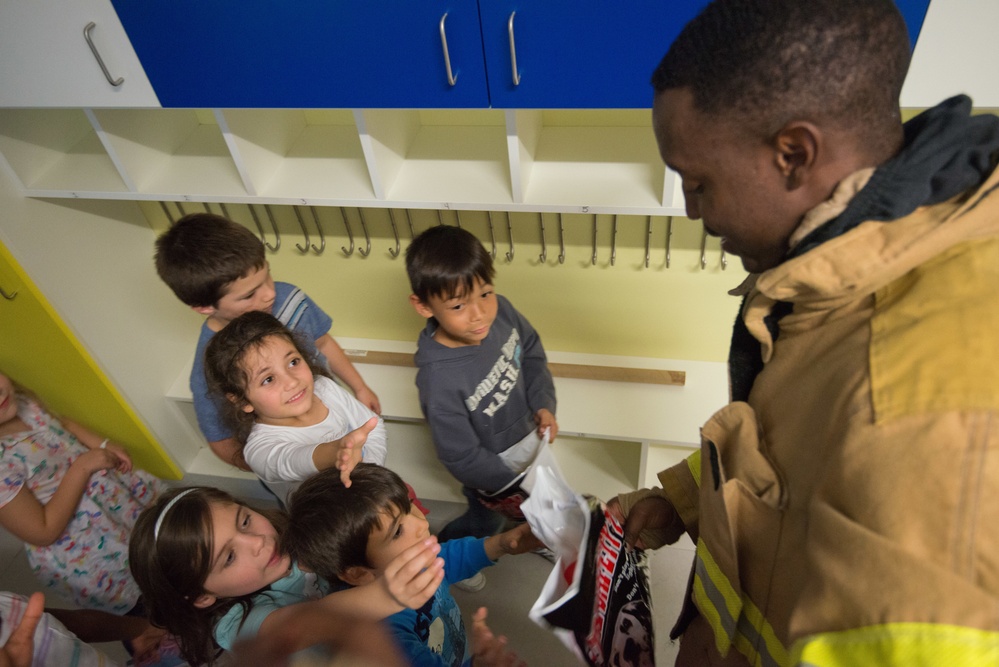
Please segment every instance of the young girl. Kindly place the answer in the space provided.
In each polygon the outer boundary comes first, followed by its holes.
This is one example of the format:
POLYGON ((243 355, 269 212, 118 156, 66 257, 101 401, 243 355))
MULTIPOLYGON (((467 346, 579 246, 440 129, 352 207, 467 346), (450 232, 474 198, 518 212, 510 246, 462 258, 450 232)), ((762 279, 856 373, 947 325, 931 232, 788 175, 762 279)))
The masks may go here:
MULTIPOLYGON (((134 610, 139 600, 139 589, 129 572, 126 556, 129 534, 140 511, 153 501, 160 489, 159 481, 146 473, 132 470, 132 463, 124 449, 70 420, 53 418, 31 395, 17 388, 8 377, 0 373, 0 526, 25 542, 27 560, 42 583, 83 608, 121 614, 134 610)), ((108 629, 110 638, 135 639, 146 630, 152 630, 144 618, 120 618, 120 636, 108 629)))
POLYGON ((144 595, 154 624, 165 627, 178 638, 184 657, 192 664, 213 664, 219 648, 230 650, 236 639, 279 634, 287 641, 289 627, 296 650, 324 641, 331 634, 330 627, 343 614, 380 619, 407 608, 418 608, 431 598, 443 579, 443 564, 435 538, 424 540, 399 556, 387 569, 384 577, 368 585, 330 593, 330 583, 302 572, 281 549, 280 539, 286 519, 282 512, 257 512, 222 491, 204 486, 171 490, 138 517, 130 546, 130 568, 144 595))
POLYGON ((336 383, 304 353, 292 333, 270 314, 254 311, 238 316, 214 336, 206 349, 205 372, 209 386, 215 394, 228 397, 228 405, 221 406, 223 416, 234 429, 238 441, 244 443, 243 456, 251 468, 282 500, 286 500, 301 481, 326 468, 335 467, 341 470, 345 483, 349 485, 349 472, 360 461, 383 464, 386 456, 386 435, 383 420, 336 383))

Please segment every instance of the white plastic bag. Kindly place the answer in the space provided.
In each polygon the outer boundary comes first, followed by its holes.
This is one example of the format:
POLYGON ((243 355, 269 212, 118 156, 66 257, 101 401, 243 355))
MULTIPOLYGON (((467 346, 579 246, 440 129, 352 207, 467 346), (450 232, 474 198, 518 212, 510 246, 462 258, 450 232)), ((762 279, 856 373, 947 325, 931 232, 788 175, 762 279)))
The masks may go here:
POLYGON ((577 494, 567 484, 547 447, 543 447, 529 472, 533 477, 530 496, 520 507, 535 535, 553 550, 557 557, 556 564, 528 616, 539 625, 549 629, 584 662, 595 667, 614 666, 652 667, 654 663, 654 640, 647 557, 642 550, 628 549, 624 542, 623 527, 598 499, 577 494))

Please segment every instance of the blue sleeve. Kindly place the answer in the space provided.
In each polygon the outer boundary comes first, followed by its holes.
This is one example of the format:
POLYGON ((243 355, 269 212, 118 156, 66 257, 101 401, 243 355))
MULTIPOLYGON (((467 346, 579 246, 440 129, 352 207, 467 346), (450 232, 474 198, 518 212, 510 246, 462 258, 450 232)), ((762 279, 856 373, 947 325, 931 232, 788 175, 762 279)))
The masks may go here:
POLYGON ((210 394, 205 374, 204 363, 205 350, 214 333, 207 326, 203 325, 196 349, 189 383, 192 394, 194 407, 199 427, 202 433, 208 442, 214 442, 233 437, 233 432, 224 423, 221 413, 223 397, 210 394))
POLYGON ((321 364, 328 366, 328 362, 322 354, 315 350, 315 341, 329 333, 332 325, 332 318, 299 288, 289 283, 275 282, 276 297, 271 313, 289 328, 299 334, 307 340, 321 364))
POLYGON ((450 540, 441 544, 440 556, 444 559, 445 581, 444 585, 469 578, 484 568, 495 564, 487 556, 484 546, 485 538, 464 537, 459 539, 450 540))

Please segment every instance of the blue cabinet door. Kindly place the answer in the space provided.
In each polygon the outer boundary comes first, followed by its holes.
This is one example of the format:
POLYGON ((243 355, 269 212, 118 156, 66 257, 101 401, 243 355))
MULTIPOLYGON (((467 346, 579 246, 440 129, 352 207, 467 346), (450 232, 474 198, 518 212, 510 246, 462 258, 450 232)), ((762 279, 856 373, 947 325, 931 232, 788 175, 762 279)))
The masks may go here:
MULTIPOLYGON (((685 24, 707 4, 707 0, 631 0, 621 3, 598 0, 546 0, 542 2, 525 2, 518 0, 479 0, 491 106, 502 108, 651 108, 653 93, 649 81, 653 71, 685 24), (512 71, 515 57, 518 72, 512 71), (511 32, 515 49, 511 52, 511 32)), ((896 0, 909 28, 910 40, 914 46, 930 0, 896 0)))
POLYGON ((608 2, 604 0, 546 0, 542 2, 519 2, 515 0, 479 0, 491 104, 500 108, 648 108, 652 103, 651 74, 681 29, 706 4, 708 0, 630 0, 626 2, 608 2), (519 82, 514 81, 510 43, 511 15, 519 82))
POLYGON ((270 108, 488 107, 488 98, 476 0, 366 0, 359 2, 331 0, 111 0, 163 107, 270 108), (450 84, 447 77, 440 30, 441 21, 446 13, 445 30, 455 85, 450 84))

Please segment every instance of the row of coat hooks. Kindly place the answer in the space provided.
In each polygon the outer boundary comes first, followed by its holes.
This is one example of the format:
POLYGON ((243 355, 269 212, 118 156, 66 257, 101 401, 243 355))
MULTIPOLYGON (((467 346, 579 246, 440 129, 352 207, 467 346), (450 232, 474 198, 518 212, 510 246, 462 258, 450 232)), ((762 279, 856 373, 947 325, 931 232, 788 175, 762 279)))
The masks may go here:
MULTIPOLYGON (((302 254, 322 255, 326 248, 326 238, 315 206, 308 205, 309 213, 318 236, 319 246, 314 243, 300 205, 292 205, 304 238, 304 245, 296 242, 295 247, 302 254)), ((364 259, 371 254, 372 244, 364 208, 356 207, 357 215, 364 238, 363 246, 355 241, 354 233, 345 207, 339 206, 349 245, 340 247, 344 256, 351 257, 355 251, 364 259)), ((261 204, 270 227, 273 243, 268 238, 255 204, 246 204, 261 240, 268 251, 275 253, 281 248, 282 241, 272 208, 269 204, 261 204)), ((387 209, 395 245, 387 250, 393 259, 398 258, 402 251, 399 230, 394 209, 387 209)), ((672 258, 673 216, 666 216, 665 268, 670 268, 672 258)), ((650 214, 646 223, 644 268, 650 268, 652 250, 653 218, 650 214)), ((537 260, 544 265, 548 259, 548 244, 544 213, 538 213, 541 236, 541 252, 537 260)), ((189 212, 182 202, 173 202, 177 210, 176 215, 165 202, 161 200, 160 205, 171 225, 189 212)), ((565 230, 562 213, 557 213, 559 246, 558 263, 564 265, 566 257, 565 230)), ((506 226, 509 248, 503 255, 508 263, 516 257, 511 217, 506 213, 506 226)), ((592 213, 592 246, 591 265, 598 263, 598 216, 592 213)), ((494 260, 498 253, 493 211, 487 211, 491 253, 494 260)), ((618 214, 613 214, 610 266, 616 264, 618 228, 618 214)), ((700 269, 707 269, 707 231, 702 228, 700 247, 700 269)), ((411 239, 417 235, 409 209, 403 209, 411 239)), ((217 203, 222 216, 232 219, 226 203, 217 203)), ((720 269, 725 270, 728 263, 726 253, 722 248, 720 258, 720 269)), ((461 211, 454 209, 456 226, 462 227, 461 211)), ((445 225, 442 210, 436 210, 438 224, 445 225)), ((216 213, 206 201, 202 206, 207 213, 216 213)))

